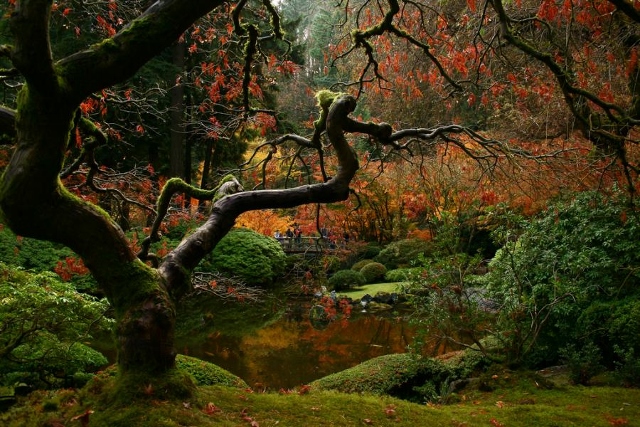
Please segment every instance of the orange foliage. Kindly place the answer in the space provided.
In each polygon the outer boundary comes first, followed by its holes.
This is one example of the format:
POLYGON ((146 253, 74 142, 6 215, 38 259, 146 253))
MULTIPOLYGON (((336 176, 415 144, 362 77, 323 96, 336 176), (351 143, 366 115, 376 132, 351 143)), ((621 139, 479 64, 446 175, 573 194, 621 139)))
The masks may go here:
POLYGON ((239 216, 236 222, 237 225, 251 229, 259 233, 270 236, 274 236, 275 231, 279 231, 283 234, 290 227, 292 227, 294 220, 290 217, 272 210, 266 210, 264 211, 252 211, 246 212, 239 216))

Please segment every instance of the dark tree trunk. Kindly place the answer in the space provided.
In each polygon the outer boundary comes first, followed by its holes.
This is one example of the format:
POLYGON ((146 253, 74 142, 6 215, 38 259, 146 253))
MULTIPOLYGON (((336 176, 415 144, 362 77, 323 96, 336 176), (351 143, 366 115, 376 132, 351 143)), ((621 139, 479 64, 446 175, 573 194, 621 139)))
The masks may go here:
POLYGON ((204 189, 209 188, 209 181, 211 170, 210 172, 212 161, 212 155, 214 147, 214 142, 212 139, 208 139, 206 145, 205 149, 205 153, 201 180, 200 187, 204 189))
MULTIPOLYGON (((218 0, 203 0, 196 2, 185 0, 170 0, 154 3, 145 13, 106 43, 98 44, 54 63, 48 38, 51 1, 23 0, 16 4, 10 23, 15 39, 9 58, 27 82, 19 95, 15 123, 15 151, 0 180, 0 212, 4 222, 14 231, 23 236, 63 243, 80 255, 105 293, 114 309, 117 325, 118 364, 122 372, 163 372, 173 367, 175 359, 174 338, 175 308, 168 292, 166 280, 159 273, 136 258, 120 228, 105 212, 68 192, 61 184, 59 178, 75 114, 80 102, 93 93, 132 76, 140 67, 171 44, 199 17, 223 3, 218 0)), ((4 108, 0 113, 1 126, 12 115, 4 108)), ((182 94, 174 94, 177 106, 182 94)))

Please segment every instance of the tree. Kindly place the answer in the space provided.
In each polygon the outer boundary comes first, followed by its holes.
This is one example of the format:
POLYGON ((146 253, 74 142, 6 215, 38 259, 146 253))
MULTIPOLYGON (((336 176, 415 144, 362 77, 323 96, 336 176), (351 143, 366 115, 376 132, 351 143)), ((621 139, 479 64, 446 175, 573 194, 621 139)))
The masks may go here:
POLYGON ((376 3, 367 1, 351 2, 352 12, 344 21, 349 26, 351 37, 342 39, 334 48, 332 54, 336 62, 350 68, 361 94, 371 101, 371 111, 397 111, 396 118, 407 124, 456 121, 478 129, 492 127, 506 134, 537 140, 563 135, 567 138, 576 131, 592 144, 595 153, 604 158, 601 169, 614 168, 630 190, 635 191, 638 172, 636 131, 639 117, 638 79, 640 75, 637 50, 640 39, 640 15, 634 3, 622 0, 601 0, 586 2, 547 0, 541 2, 522 0, 507 2, 495 0, 444 1, 434 5, 429 2, 400 2, 392 0, 376 3), (354 52, 365 58, 364 66, 354 67, 351 61, 354 52), (388 96, 395 92, 406 96, 388 96))
MULTIPOLYGON (((409 128, 395 131, 388 123, 365 122, 349 117, 358 104, 355 96, 324 91, 317 93, 319 111, 309 136, 289 134, 265 141, 256 148, 268 151, 249 165, 255 172, 256 190, 243 191, 215 199, 216 191, 194 188, 176 177, 166 182, 158 199, 155 221, 139 252, 134 251, 123 233, 108 214, 93 204, 71 193, 59 179, 71 144, 70 136, 81 134, 81 147, 89 153, 106 136, 83 112, 81 106, 103 90, 125 81, 173 44, 194 22, 211 12, 228 13, 226 30, 237 34, 244 46, 243 62, 238 63, 234 89, 242 101, 239 107, 226 111, 242 124, 272 123, 273 112, 262 109, 253 90, 255 70, 273 60, 262 56, 261 43, 283 39, 279 17, 272 3, 242 0, 227 12, 227 3, 219 0, 157 0, 141 13, 116 26, 107 26, 106 38, 55 58, 51 51, 50 24, 53 10, 59 7, 50 0, 15 0, 8 18, 14 44, 1 46, 0 52, 15 68, 6 72, 21 75, 24 80, 16 99, 15 112, 7 108, 0 109, 1 124, 7 125, 2 132, 13 136, 14 150, 0 181, 0 213, 3 222, 19 235, 62 243, 80 255, 109 300, 115 312, 119 372, 124 382, 138 373, 168 377, 175 365, 174 331, 175 303, 191 289, 190 274, 199 262, 216 247, 242 213, 253 210, 291 208, 299 205, 337 202, 347 199, 359 163, 346 135, 360 133, 379 149, 380 161, 391 150, 412 154, 440 139, 457 147, 490 169, 508 147, 461 125, 409 128), (179 192, 198 199, 214 201, 208 220, 160 260, 149 252, 150 243, 158 239, 158 232, 174 194, 179 192), (283 160, 292 172, 296 166, 305 171, 295 187, 286 179, 283 188, 267 189, 265 174, 281 150, 289 156, 283 160), (244 17, 255 12, 271 21, 269 28, 248 23, 244 17)), ((401 10, 396 1, 388 1, 389 11, 362 14, 364 27, 352 32, 353 49, 363 49, 364 66, 355 90, 371 87, 370 76, 384 82, 370 40, 385 34, 396 35, 426 55, 433 62, 433 69, 451 90, 460 91, 463 85, 457 80, 466 78, 459 63, 446 63, 457 72, 451 74, 426 45, 393 24, 401 10)), ((420 16, 421 6, 413 1, 406 10, 420 16)), ((436 19, 431 24, 440 34, 447 34, 436 19)), ((92 155, 84 158, 94 167, 92 155)), ((532 155, 520 149, 521 155, 532 155)))
MULTIPOLYGON (((153 258, 147 249, 136 255, 121 230, 103 210, 69 192, 59 178, 70 141, 71 130, 86 123, 78 114, 81 103, 93 94, 133 76, 142 66, 172 44, 194 21, 226 3, 218 0, 197 1, 176 0, 156 1, 138 16, 103 40, 59 59, 53 57, 50 46, 49 31, 52 4, 51 0, 24 0, 15 2, 9 20, 14 44, 2 46, 1 52, 24 78, 25 83, 18 94, 15 113, 8 109, 2 110, 4 118, 14 117, 13 126, 4 133, 15 133, 13 153, 0 181, 0 210, 3 221, 18 235, 63 243, 80 255, 109 300, 115 314, 119 372, 124 381, 136 373, 151 373, 158 375, 170 372, 175 365, 174 330, 176 301, 190 290, 189 274, 229 231, 240 214, 250 210, 291 207, 309 203, 328 203, 346 199, 349 194, 349 184, 358 168, 358 162, 345 136, 346 132, 361 132, 392 143, 406 134, 393 135, 390 125, 359 122, 347 116, 355 109, 356 101, 352 96, 322 92, 319 96, 320 116, 311 139, 293 135, 286 135, 271 143, 272 147, 291 141, 322 154, 322 140, 326 136, 337 164, 329 179, 326 169, 319 183, 286 189, 242 192, 217 199, 206 223, 188 236, 155 267, 145 263, 153 258)), ((179 191, 201 199, 213 199, 215 192, 195 189, 178 178, 167 182, 158 201, 158 215, 149 240, 157 239, 158 224, 166 213, 171 195, 179 191)), ((248 88, 253 57, 259 40, 256 27, 241 25, 241 15, 247 2, 241 1, 232 12, 230 24, 247 39, 245 75, 242 88, 248 88)), ((272 5, 266 0, 263 5, 272 18, 273 31, 264 37, 281 37, 278 17, 272 5)), ((439 133, 415 129, 409 136, 430 138, 439 133)), ((255 114, 248 102, 248 90, 244 90, 245 99, 243 115, 255 114)))

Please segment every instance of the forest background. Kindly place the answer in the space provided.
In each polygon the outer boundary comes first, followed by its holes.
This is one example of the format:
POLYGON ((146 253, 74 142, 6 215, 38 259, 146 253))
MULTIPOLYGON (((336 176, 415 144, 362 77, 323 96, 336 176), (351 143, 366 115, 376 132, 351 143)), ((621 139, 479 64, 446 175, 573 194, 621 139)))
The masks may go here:
MULTIPOLYGON (((613 328, 625 345, 607 354, 610 365, 634 371, 635 334, 626 335, 637 318, 636 258, 603 267, 585 283, 566 279, 540 253, 558 243, 535 240, 566 230, 590 230, 585 224, 598 224, 581 254, 568 253, 567 260, 581 261, 566 268, 575 275, 593 260, 585 255, 626 235, 624 254, 634 251, 637 180, 637 128, 640 112, 637 45, 639 16, 637 2, 615 1, 569 2, 505 2, 447 1, 432 5, 389 1, 379 7, 367 1, 351 5, 301 1, 280 2, 276 9, 268 2, 225 4, 199 20, 131 77, 96 91, 79 102, 59 176, 66 189, 84 201, 100 206, 127 234, 130 251, 154 266, 175 249, 159 236, 180 236, 201 226, 212 209, 213 191, 204 196, 182 183, 213 190, 232 173, 244 190, 282 189, 328 181, 339 172, 339 155, 331 151, 331 141, 322 137, 324 90, 349 93, 358 101, 352 115, 371 130, 349 138, 359 164, 346 201, 334 204, 312 203, 275 210, 249 210, 236 218, 235 223, 268 236, 298 224, 304 235, 318 235, 324 227, 339 240, 346 233, 361 246, 357 256, 368 257, 393 243, 409 239, 431 243, 431 254, 465 272, 487 262, 501 249, 493 270, 501 273, 482 280, 507 309, 502 338, 515 361, 532 356, 531 343, 553 345, 556 359, 569 349, 554 340, 556 331, 571 329, 574 343, 612 307, 621 312, 613 328), (569 302, 585 309, 597 302, 590 319, 582 319, 569 302), (538 338, 551 318, 560 327, 538 338), (611 283, 599 283, 612 269, 616 273, 611 283), (175 185, 169 201, 160 191, 175 185), (274 27, 286 32, 289 42, 282 41, 274 27), (522 327, 534 315, 527 330, 522 327)), ((126 24, 147 8, 149 2, 68 2, 52 2, 50 21, 51 49, 55 58, 73 58, 73 54, 124 32, 126 24)), ((25 88, 24 70, 5 60, 2 120, 12 123, 11 109, 19 106, 19 92, 25 88)), ((79 256, 70 253, 62 259, 46 260, 64 281, 86 276, 88 270, 79 256)), ((22 237, 10 236, 5 258, 23 257, 34 269, 47 252, 22 253, 22 237)), ((439 282, 441 275, 417 279, 419 287, 455 288, 475 284, 464 280, 439 282)), ((0 166, 9 168, 16 135, 7 126, 0 156, 0 166)), ((39 236, 38 226, 21 224, 3 204, 5 227, 39 236)), ((9 24, 15 1, 3 3, 0 34, 7 43, 12 40, 9 24)), ((426 315, 439 304, 430 299, 418 301, 426 315)), ((600 349, 614 346, 603 336, 595 336, 594 345, 600 349)), ((471 341, 494 332, 478 326, 471 341)), ((592 349, 572 351, 575 359, 588 357, 592 349)), ((638 381, 636 371, 626 378, 638 381)), ((461 309, 453 304, 449 314, 461 309)))

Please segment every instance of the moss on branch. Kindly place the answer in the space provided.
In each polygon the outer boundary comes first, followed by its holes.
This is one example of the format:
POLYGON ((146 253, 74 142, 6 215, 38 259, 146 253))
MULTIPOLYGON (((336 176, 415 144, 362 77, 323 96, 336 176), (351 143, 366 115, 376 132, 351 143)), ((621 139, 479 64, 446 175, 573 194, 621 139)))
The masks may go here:
POLYGON ((151 243, 158 241, 159 237, 158 233, 161 224, 167 214, 171 198, 178 193, 183 193, 187 196, 201 201, 210 200, 214 202, 225 195, 218 193, 223 184, 232 181, 237 181, 234 175, 229 174, 222 178, 218 185, 213 189, 209 190, 199 188, 187 183, 180 178, 172 178, 165 183, 157 202, 157 214, 148 237, 144 239, 141 245, 141 249, 137 255, 141 260, 154 259, 156 257, 148 253, 151 243))

